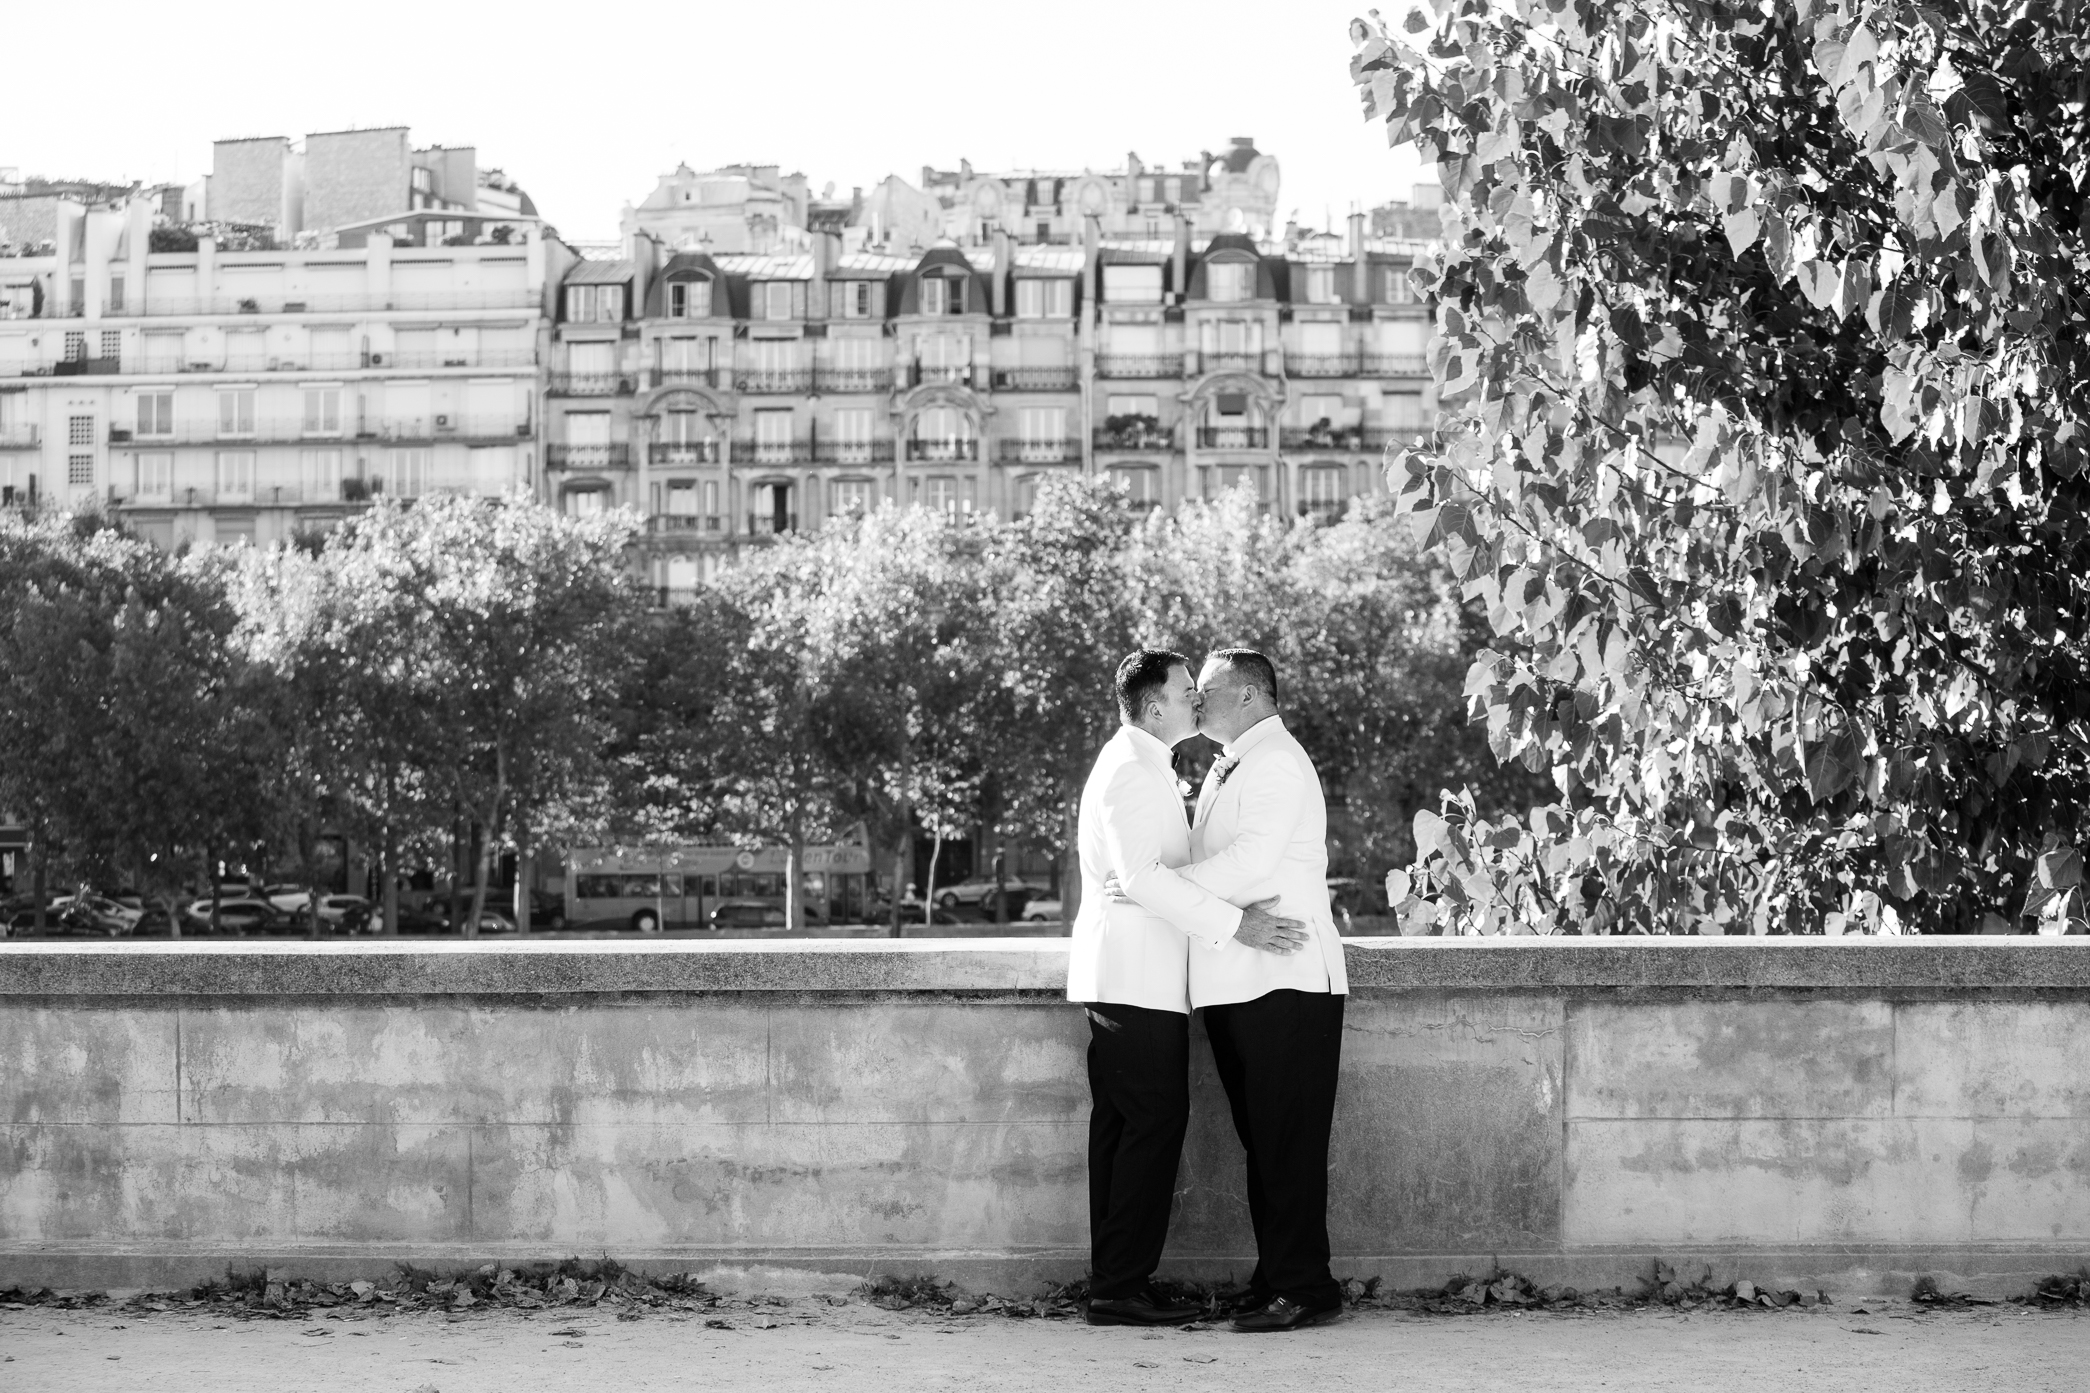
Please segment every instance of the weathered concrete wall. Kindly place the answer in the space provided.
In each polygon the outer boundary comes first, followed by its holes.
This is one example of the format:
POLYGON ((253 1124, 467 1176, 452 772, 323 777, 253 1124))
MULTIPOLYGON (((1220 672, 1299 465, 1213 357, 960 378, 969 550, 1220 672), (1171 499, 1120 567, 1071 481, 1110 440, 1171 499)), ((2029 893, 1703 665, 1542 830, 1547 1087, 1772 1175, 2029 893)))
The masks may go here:
MULTIPOLYGON (((1084 1020, 1061 1001, 1063 940, 953 942, 0 945, 0 1283, 129 1284, 196 1278, 236 1261, 367 1272, 397 1257, 444 1261, 598 1253, 679 1267, 760 1259, 850 1271, 931 1269, 1003 1282, 1079 1272, 1086 1249, 1084 1020)), ((1989 940, 1804 945, 1356 942, 1333 1162, 1332 1231, 1342 1271, 1417 1283, 1493 1263, 1584 1285, 1627 1280, 1657 1254, 1763 1279, 1869 1291, 1931 1269, 1990 1286, 2079 1263, 2090 1248, 2090 944, 1989 940)), ((1244 1274, 1251 1262, 1236 1142, 1200 1041, 1193 1127, 1170 1250, 1177 1270, 1244 1274)))

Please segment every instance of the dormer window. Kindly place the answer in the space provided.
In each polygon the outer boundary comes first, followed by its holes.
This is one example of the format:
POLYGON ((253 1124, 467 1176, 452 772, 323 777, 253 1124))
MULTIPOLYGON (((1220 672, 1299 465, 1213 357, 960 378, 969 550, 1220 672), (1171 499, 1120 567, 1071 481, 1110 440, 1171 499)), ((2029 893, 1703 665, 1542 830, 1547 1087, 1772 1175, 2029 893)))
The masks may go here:
POLYGON ((1249 260, 1212 262, 1207 267, 1207 297, 1210 301, 1225 303, 1246 301, 1253 298, 1255 285, 1255 264, 1249 260))
POLYGON ((623 319, 623 304, 624 286, 615 284, 568 286, 566 292, 566 318, 568 323, 619 322, 623 319))
POLYGON ((707 276, 671 282, 667 288, 667 312, 669 319, 708 318, 712 313, 712 283, 707 276))
POLYGON ((1310 304, 1337 304, 1335 284, 1335 270, 1333 266, 1322 265, 1304 267, 1304 301, 1310 304))
POLYGON ((795 281, 757 281, 750 284, 752 318, 760 320, 790 320, 804 317, 805 283, 795 281))
POLYGON ((966 281, 961 277, 930 274, 921 277, 921 314, 934 316, 966 314, 966 281))
POLYGON ((1016 281, 1016 317, 1020 319, 1061 318, 1072 317, 1073 283, 1070 279, 1023 278, 1016 281))

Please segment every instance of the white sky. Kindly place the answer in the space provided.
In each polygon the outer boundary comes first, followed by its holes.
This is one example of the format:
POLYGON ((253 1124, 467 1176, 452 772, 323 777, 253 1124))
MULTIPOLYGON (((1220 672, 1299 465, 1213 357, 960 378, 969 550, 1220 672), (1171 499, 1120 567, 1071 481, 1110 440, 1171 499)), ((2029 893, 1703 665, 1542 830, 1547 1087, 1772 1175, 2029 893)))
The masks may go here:
POLYGON ((1055 0, 1024 6, 981 0, 912 0, 883 6, 822 0, 631 0, 603 5, 500 5, 429 0, 373 6, 196 7, 106 0, 87 8, 52 4, 10 7, 7 76, 0 83, 0 165, 44 176, 190 181, 208 172, 214 138, 409 124, 415 144, 475 144, 481 166, 503 167, 568 238, 614 238, 621 204, 641 199, 678 160, 700 169, 735 161, 776 163, 847 192, 894 172, 918 181, 921 166, 1114 168, 1128 152, 1169 167, 1246 134, 1283 166, 1279 220, 1296 210, 1305 225, 1406 194, 1420 171, 1412 147, 1389 151, 1381 124, 1365 124, 1347 73, 1347 21, 1372 0, 1215 0, 1195 6, 1146 0, 1055 0))

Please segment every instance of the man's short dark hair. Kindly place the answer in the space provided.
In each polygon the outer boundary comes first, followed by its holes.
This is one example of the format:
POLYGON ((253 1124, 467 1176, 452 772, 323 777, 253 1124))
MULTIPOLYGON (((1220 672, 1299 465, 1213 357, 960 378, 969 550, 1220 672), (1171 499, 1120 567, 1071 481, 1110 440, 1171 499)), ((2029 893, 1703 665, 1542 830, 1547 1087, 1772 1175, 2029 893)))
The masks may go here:
POLYGON ((1121 717, 1126 724, 1135 723, 1146 702, 1167 685, 1170 672, 1179 665, 1189 671, 1192 665, 1186 656, 1173 651, 1142 648, 1127 656, 1116 671, 1115 690, 1121 717))
POLYGON ((1268 697, 1272 705, 1277 706, 1279 699, 1278 679, 1273 664, 1261 653, 1251 649, 1238 647, 1214 650, 1207 655, 1208 660, 1221 660, 1237 673, 1244 684, 1260 688, 1268 697))

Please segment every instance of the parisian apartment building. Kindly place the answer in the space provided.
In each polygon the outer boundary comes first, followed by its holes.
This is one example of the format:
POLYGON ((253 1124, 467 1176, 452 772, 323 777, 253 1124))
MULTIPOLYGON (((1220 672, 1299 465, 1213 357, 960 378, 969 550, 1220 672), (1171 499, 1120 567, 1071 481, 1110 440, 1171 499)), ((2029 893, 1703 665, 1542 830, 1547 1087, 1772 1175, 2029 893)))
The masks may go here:
POLYGON ((385 496, 522 487, 576 515, 625 506, 645 519, 639 565, 664 600, 680 599, 740 550, 887 501, 1021 516, 1043 481, 1061 472, 1109 475, 1143 508, 1166 508, 1244 485, 1270 510, 1325 517, 1377 489, 1385 445, 1424 432, 1435 411, 1423 356, 1429 323, 1406 274, 1436 225, 1425 198, 1311 234, 1278 223, 1279 163, 1246 138, 1168 167, 1129 157, 1116 170, 923 171, 840 195, 772 165, 672 171, 623 215, 616 243, 562 241, 515 183, 461 147, 414 147, 402 128, 219 142, 209 177, 190 186, 0 186, 0 486, 9 498, 105 507, 163 543, 279 540, 385 496))
POLYGON ((478 170, 472 149, 414 148, 405 128, 219 142, 210 175, 195 188, 0 188, 0 359, 0 488, 9 502, 95 506, 122 516, 141 534, 165 544, 284 540, 302 528, 323 527, 380 495, 408 498, 439 488, 496 493, 542 481, 541 367, 556 287, 575 254, 545 232, 526 196, 497 171, 478 170))

